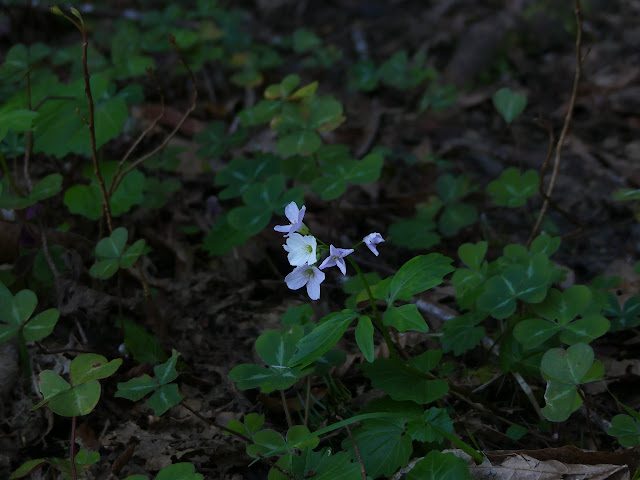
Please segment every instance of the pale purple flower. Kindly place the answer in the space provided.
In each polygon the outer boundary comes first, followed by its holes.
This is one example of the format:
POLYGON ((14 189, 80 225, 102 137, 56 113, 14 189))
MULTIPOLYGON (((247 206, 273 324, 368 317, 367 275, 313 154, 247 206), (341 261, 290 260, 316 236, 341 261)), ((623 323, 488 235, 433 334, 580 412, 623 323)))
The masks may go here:
POLYGON ((320 295, 320 285, 325 278, 325 274, 316 267, 307 265, 303 265, 297 267, 285 277, 285 281, 289 289, 296 290, 301 288, 306 285, 309 297, 313 300, 319 299, 320 295))
POLYGON ((385 241, 379 233, 375 232, 370 234, 363 238, 363 240, 366 245, 371 251, 374 255, 378 256, 380 254, 377 250, 376 245, 385 241))
POLYGON ((303 235, 296 233, 292 233, 288 238, 286 244, 283 246, 284 250, 288 252, 288 257, 289 263, 293 266, 299 266, 307 264, 312 264, 316 263, 316 252, 317 242, 315 237, 311 235, 303 235))
POLYGON ((343 275, 346 275, 346 266, 344 258, 350 254, 355 250, 353 249, 345 249, 337 248, 330 244, 330 254, 322 263, 319 267, 321 269, 327 268, 332 266, 336 266, 339 268, 343 275))
POLYGON ((302 227, 302 223, 306 210, 306 206, 302 206, 302 208, 298 209, 296 202, 292 202, 285 207, 285 214, 290 223, 289 225, 278 225, 274 227, 274 230, 283 233, 285 233, 285 237, 288 237, 292 234, 296 232, 302 227))

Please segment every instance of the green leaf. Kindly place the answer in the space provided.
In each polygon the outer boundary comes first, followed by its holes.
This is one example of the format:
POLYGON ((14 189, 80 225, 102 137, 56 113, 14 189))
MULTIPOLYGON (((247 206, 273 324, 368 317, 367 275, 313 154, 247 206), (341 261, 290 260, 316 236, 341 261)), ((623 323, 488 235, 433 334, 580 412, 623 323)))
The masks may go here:
POLYGON ((442 433, 454 434, 454 423, 447 413, 445 409, 432 407, 424 411, 420 417, 409 421, 406 429, 411 438, 421 442, 438 443, 442 444, 448 440, 442 433))
POLYGON ((282 158, 280 165, 282 173, 304 184, 311 184, 318 176, 318 168, 312 156, 305 157, 303 156, 291 156, 282 158))
POLYGON ((513 166, 503 171, 499 178, 489 183, 487 187, 487 192, 494 196, 493 203, 499 206, 506 206, 512 208, 519 207, 525 204, 527 199, 537 192, 539 180, 537 171, 533 170, 528 170, 521 176, 519 170, 513 166))
POLYGON ((316 91, 318 86, 318 81, 311 82, 312 83, 300 88, 293 93, 287 97, 287 100, 298 100, 306 98, 313 96, 316 91))
POLYGON ((95 253, 97 257, 105 259, 112 259, 119 258, 123 251, 128 237, 128 233, 125 227, 119 227, 112 232, 110 236, 103 239, 96 245, 95 253))
POLYGON ((514 424, 509 426, 506 432, 507 437, 513 440, 519 440, 528 433, 528 429, 520 425, 514 424))
POLYGON ((126 348, 133 356, 136 361, 140 363, 148 362, 153 364, 161 362, 165 362, 168 358, 166 354, 155 335, 151 334, 145 327, 128 318, 123 318, 119 317, 116 321, 116 325, 124 328, 124 340, 126 348))
POLYGON ((144 250, 145 246, 145 239, 139 239, 130 246, 125 249, 121 256, 119 264, 121 268, 128 268, 132 266, 138 259, 144 250))
POLYGON ((521 320, 514 328, 514 337, 523 345, 525 349, 530 349, 539 346, 558 332, 562 330, 562 326, 547 320, 536 318, 521 320))
POLYGON ((612 194, 612 199, 616 201, 629 201, 636 200, 640 199, 640 189, 617 189, 612 194))
POLYGON ((159 417, 171 408, 181 402, 184 397, 179 393, 178 386, 172 383, 163 385, 155 391, 151 397, 147 400, 146 404, 154 410, 154 415, 159 417))
POLYGON ((72 214, 80 214, 94 221, 99 219, 102 211, 102 197, 98 188, 92 188, 86 185, 75 185, 70 187, 66 190, 63 198, 63 202, 72 214))
POLYGON ((283 447, 286 447, 286 443, 279 433, 270 429, 264 429, 264 430, 257 431, 253 437, 254 444, 247 445, 247 454, 253 457, 264 455, 273 450, 277 450, 283 447))
POLYGON ((389 295, 389 304, 397 299, 405 300, 409 300, 411 296, 422 292, 441 284, 445 275, 455 270, 450 264, 453 260, 438 253, 432 253, 427 255, 423 255, 415 257, 404 264, 392 278, 389 295))
POLYGON ((310 436, 311 434, 307 426, 301 425, 294 425, 287 431, 286 439, 287 447, 291 449, 295 448, 299 449, 314 448, 318 445, 320 440, 318 436, 310 436))
POLYGON ((72 385, 76 386, 91 380, 99 380, 111 376, 118 369, 122 362, 122 359, 116 359, 109 361, 101 355, 87 353, 89 354, 82 354, 73 359, 69 368, 69 372, 72 385))
POLYGON ((293 43, 293 48, 296 53, 304 52, 312 49, 321 45, 321 39, 316 35, 312 32, 304 28, 300 28, 295 31, 292 37, 293 43))
POLYGON ((115 397, 119 397, 126 398, 133 401, 137 401, 141 399, 146 395, 156 389, 159 385, 156 380, 146 374, 140 376, 123 383, 118 383, 117 388, 117 392, 115 393, 115 397))
MULTIPOLYGON (((360 465, 351 459, 349 453, 342 451, 332 454, 331 449, 326 447, 316 452, 308 448, 303 451, 300 457, 293 456, 291 472, 299 478, 307 478, 310 480, 358 480, 363 477, 360 472, 360 465)), ((288 480, 287 476, 276 480, 288 480)))
POLYGON ((561 239, 558 237, 552 237, 546 234, 542 234, 535 238, 531 244, 530 249, 531 254, 539 253, 543 253, 550 256, 557 251, 561 243, 561 239))
POLYGON ((406 475, 406 480, 471 480, 471 475, 465 461, 452 453, 444 453, 433 450, 427 454, 427 456, 415 465, 406 475))
POLYGON ((304 367, 308 365, 328 351, 341 339, 344 333, 353 320, 358 317, 358 314, 350 310, 346 309, 341 312, 335 312, 324 317, 319 325, 315 327, 312 331, 301 339, 298 344, 298 352, 290 359, 290 365, 297 365, 300 367, 304 367))
POLYGON ((482 263, 487 252, 488 244, 486 241, 481 241, 476 244, 466 243, 462 245, 458 248, 458 254, 463 263, 472 270, 478 272, 481 270, 482 263))
POLYGON ((0 343, 7 341, 11 338, 20 330, 20 326, 14 326, 3 324, 0 323, 0 343))
POLYGON ((278 141, 276 145, 277 150, 282 156, 301 155, 306 156, 314 153, 322 146, 322 140, 313 130, 301 129, 283 136, 278 141))
POLYGON ((178 373, 176 369, 176 365, 178 357, 180 354, 177 350, 173 349, 171 357, 165 363, 158 365, 154 367, 154 372, 160 385, 163 385, 173 381, 178 377, 178 373))
POLYGON ((9 476, 9 480, 23 477, 31 473, 40 467, 47 463, 47 459, 43 458, 38 459, 30 460, 24 463, 19 467, 9 476))
POLYGON ((360 350, 367 361, 371 363, 374 359, 374 341, 373 337, 374 333, 374 329, 371 320, 368 316, 362 315, 359 318, 355 333, 356 342, 360 350))
POLYGON ((389 236, 394 244, 412 249, 427 249, 439 243, 441 237, 435 232, 436 224, 432 220, 426 219, 419 219, 417 218, 393 223, 389 227, 389 236))
POLYGON ((280 320, 281 324, 285 327, 290 327, 296 325, 303 325, 310 322, 314 314, 313 309, 309 303, 298 306, 293 306, 289 307, 285 313, 281 315, 280 320))
POLYGON ((635 327, 640 325, 640 296, 633 296, 626 301, 623 308, 621 309, 618 303, 618 299, 612 294, 609 299, 609 305, 604 314, 612 318, 610 319, 611 325, 611 331, 622 330, 620 329, 635 327))
POLYGON ((542 303, 532 305, 532 309, 539 315, 549 320, 557 320, 560 325, 566 325, 572 320, 585 310, 592 300, 591 290, 587 287, 583 285, 574 285, 561 292, 555 289, 550 289, 542 303))
POLYGON ((54 308, 46 310, 35 316, 24 326, 23 331, 24 339, 29 342, 40 340, 51 334, 59 318, 59 311, 54 308))
POLYGON ((39 375, 38 382, 40 391, 44 397, 43 400, 33 407, 32 407, 30 411, 35 410, 47 402, 52 398, 59 394, 67 391, 71 389, 71 385, 56 373, 50 370, 44 370, 39 375))
POLYGON ((55 195, 61 191, 62 187, 62 175, 55 173, 57 174, 50 174, 39 181, 33 188, 28 198, 32 201, 40 201, 55 195))
POLYGON ((256 342, 256 349, 260 357, 267 365, 275 367, 281 367, 288 366, 291 358, 295 352, 297 343, 302 337, 305 329, 299 325, 285 330, 270 330, 266 331, 259 336, 256 342))
POLYGON ((15 326, 21 326, 33 313, 37 304, 37 297, 33 291, 29 290, 20 290, 12 299, 6 298, 0 303, 0 321, 11 324, 15 326))
POLYGON ((310 108, 309 119, 309 129, 318 129, 324 131, 329 131, 337 127, 345 118, 342 116, 343 110, 342 104, 333 97, 329 95, 319 96, 313 98, 310 108))
POLYGON ((408 330, 419 331, 417 332, 428 333, 429 328, 423 317, 415 304, 409 304, 398 307, 389 306, 383 315, 383 321, 386 326, 391 326, 395 328, 400 332, 404 332, 408 330))
POLYGON ((354 183, 359 184, 372 183, 379 179, 384 160, 383 155, 376 153, 371 153, 355 164, 348 176, 348 180, 354 183))
POLYGON ((479 344, 486 334, 485 328, 477 325, 486 319, 486 315, 482 312, 470 312, 456 317, 445 322, 443 326, 443 334, 441 338, 442 346, 444 353, 452 351, 457 357, 466 351, 472 349, 479 344))
POLYGON ((541 411, 548 420, 555 422, 561 422, 567 420, 572 413, 579 408, 582 403, 582 398, 578 395, 576 386, 551 380, 549 380, 545 394, 546 405, 541 411))
POLYGON ((548 263, 548 257, 541 253, 531 256, 527 267, 519 264, 507 265, 502 274, 491 278, 486 282, 484 291, 478 298, 478 308, 489 313, 495 318, 501 319, 506 318, 515 311, 517 298, 529 303, 538 303, 545 299, 551 278, 552 271, 548 263))
POLYGON ((618 437, 618 439, 621 445, 627 447, 632 447, 640 445, 640 424, 637 419, 636 419, 624 414, 618 414, 611 419, 611 428, 607 429, 607 434, 618 437))
POLYGON ((221 255, 227 252, 232 248, 243 244, 248 240, 249 236, 244 231, 235 229, 227 222, 226 215, 222 214, 212 228, 210 232, 205 238, 203 244, 203 248, 211 255, 221 255))
POLYGON ((352 65, 351 65, 348 71, 348 90, 361 90, 367 92, 374 91, 378 84, 378 72, 375 63, 371 60, 362 60, 352 65))
POLYGON ((312 191, 321 197, 325 201, 329 201, 339 197, 346 191, 347 183, 344 178, 336 176, 323 176, 312 181, 311 186, 312 191))
POLYGON ((49 402, 49 408, 58 415, 70 417, 86 415, 92 411, 98 403, 101 392, 101 388, 100 383, 96 380, 91 380, 72 388, 53 397, 49 402))
POLYGON ((267 123, 278 113, 282 105, 282 101, 272 100, 263 100, 254 106, 241 111, 238 116, 243 126, 255 126, 260 124, 267 123))
POLYGON ((266 368, 255 364, 241 364, 236 366, 229 372, 229 378, 237 383, 237 388, 241 390, 256 388, 260 387, 263 393, 269 393, 275 390, 284 390, 290 387, 297 382, 302 373, 300 369, 285 367, 266 368))
POLYGON ((242 198, 247 205, 254 207, 259 207, 263 209, 269 209, 274 210, 279 207, 279 199, 282 192, 285 187, 286 181, 284 175, 273 175, 266 180, 266 182, 252 185, 242 194, 242 198))
POLYGON ((157 475, 156 480, 203 480, 203 476, 195 472, 195 466, 190 463, 183 462, 170 465, 162 469, 157 475))
POLYGON ((446 205, 438 221, 438 230, 445 236, 451 237, 457 235, 461 229, 474 223, 478 217, 477 209, 473 205, 465 203, 456 203, 452 204, 446 205))
POLYGON ((448 392, 448 385, 446 381, 440 380, 426 380, 418 377, 413 373, 404 369, 398 364, 396 360, 381 358, 370 364, 361 364, 359 367, 371 381, 374 387, 384 391, 392 398, 397 401, 410 400, 420 404, 427 404, 440 398, 448 392))
POLYGON ((268 225, 272 215, 272 211, 269 209, 259 207, 243 206, 230 209, 227 219, 230 225, 235 229, 241 232, 243 236, 250 237, 255 235, 265 228, 268 225))
POLYGON ((436 182, 436 187, 438 194, 444 203, 445 204, 451 204, 469 194, 473 189, 470 184, 470 178, 465 175, 455 176, 448 174, 444 174, 439 176, 436 182))
POLYGON ((358 446, 359 452, 366 471, 369 477, 376 478, 382 475, 389 477, 400 467, 405 466, 408 462, 413 449, 411 439, 405 432, 403 423, 387 419, 374 419, 361 422, 361 426, 353 430, 354 442, 347 438, 342 442, 342 447, 352 452, 352 458, 357 459, 353 451, 353 443, 358 446))
POLYGON ((216 175, 215 182, 216 185, 228 185, 219 195, 219 199, 223 200, 239 196, 254 183, 259 180, 275 175, 279 172, 279 160, 275 155, 269 154, 263 154, 254 159, 240 158, 235 158, 223 169, 216 175))
POLYGON ((580 343, 570 347, 566 350, 559 348, 554 348, 547 351, 542 358, 541 367, 541 371, 557 381, 575 385, 579 385, 592 366, 594 361, 594 353, 592 349, 588 344, 580 343))
POLYGON ((105 280, 111 277, 118 271, 119 267, 119 261, 116 259, 100 260, 91 267, 89 272, 92 277, 100 279, 105 280))
POLYGON ((523 93, 516 93, 508 88, 502 88, 495 93, 493 97, 493 104, 505 121, 509 124, 524 111, 527 103, 527 96, 523 93))
POLYGON ((571 345, 579 343, 588 343, 597 338, 603 335, 609 331, 610 325, 609 321, 605 317, 596 314, 589 315, 574 321, 565 327, 565 329, 558 337, 563 343, 571 345))

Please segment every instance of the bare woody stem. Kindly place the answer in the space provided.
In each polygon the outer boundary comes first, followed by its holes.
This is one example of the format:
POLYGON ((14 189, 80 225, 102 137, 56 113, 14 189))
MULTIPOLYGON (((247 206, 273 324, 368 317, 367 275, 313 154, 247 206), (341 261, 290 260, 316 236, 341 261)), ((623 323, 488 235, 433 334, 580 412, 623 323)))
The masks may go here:
POLYGON ((553 168, 550 180, 546 191, 545 198, 540 213, 526 244, 529 246, 539 230, 541 224, 548 208, 557 179, 561 164, 561 151, 571 126, 575 104, 576 103, 578 87, 581 76, 582 68, 582 51, 581 53, 583 28, 581 11, 580 0, 574 0, 575 14, 577 24, 577 28, 575 48, 576 63, 573 86, 569 104, 562 130, 555 148, 555 155, 553 168))
POLYGON ((62 16, 72 23, 78 29, 81 34, 83 39, 82 50, 82 65, 85 88, 85 93, 88 103, 88 118, 84 120, 89 130, 91 155, 93 163, 95 175, 100 187, 103 203, 103 209, 109 231, 113 231, 112 217, 109 200, 109 196, 107 191, 105 182, 99 169, 97 150, 97 144, 95 132, 95 106, 90 83, 90 75, 88 69, 88 37, 82 21, 78 22, 60 11, 62 16))

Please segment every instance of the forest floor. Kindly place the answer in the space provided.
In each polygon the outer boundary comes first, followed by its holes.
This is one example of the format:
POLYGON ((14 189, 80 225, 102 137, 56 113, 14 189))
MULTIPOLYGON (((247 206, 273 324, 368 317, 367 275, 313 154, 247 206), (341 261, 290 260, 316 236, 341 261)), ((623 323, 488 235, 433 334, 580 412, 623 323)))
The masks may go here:
MULTIPOLYGON (((266 43, 304 26, 344 52, 343 63, 356 58, 354 39, 363 39, 372 58, 385 59, 400 50, 426 52, 428 64, 459 89, 456 103, 442 111, 417 112, 421 91, 382 88, 370 93, 349 91, 343 68, 302 70, 295 56, 267 75, 266 86, 291 73, 300 73, 305 84, 318 79, 321 92, 334 94, 345 106, 346 123, 325 137, 325 143, 342 143, 362 154, 382 144, 398 155, 385 163, 381 179, 372 185, 352 186, 338 204, 307 195, 305 223, 315 232, 353 240, 367 232, 386 234, 391 223, 414 216, 414 205, 428 201, 435 191, 435 179, 444 172, 467 175, 479 188, 466 199, 480 212, 479 221, 430 249, 457 259, 458 245, 492 238, 489 257, 507 243, 526 242, 542 200, 537 196, 517 212, 493 205, 483 189, 507 167, 540 170, 548 154, 551 130, 557 139, 566 116, 576 64, 573 10, 550 6, 534 12, 527 1, 479 2, 464 0, 394 0, 370 2, 350 0, 283 2, 231 2, 246 11, 247 30, 266 43), (502 86, 527 95, 524 114, 508 126, 493 107, 492 96, 502 86)), ((82 287, 73 277, 49 293, 51 304, 63 312, 60 327, 43 344, 49 352, 71 349, 100 352, 109 358, 117 357, 123 334, 113 326, 114 315, 124 314, 152 331, 166 351, 179 350, 183 364, 180 388, 191 408, 222 423, 250 412, 266 413, 268 424, 280 429, 285 424, 278 398, 238 390, 227 374, 235 364, 258 362, 253 342, 262 331, 279 327, 279 317, 291 306, 309 302, 303 290, 289 291, 283 280, 289 270, 280 235, 268 228, 246 244, 222 256, 210 257, 200 245, 213 216, 207 205, 219 190, 212 180, 226 159, 203 162, 192 153, 198 148, 187 128, 182 128, 172 143, 188 148, 179 169, 183 186, 162 209, 133 211, 118 220, 154 249, 145 268, 160 313, 147 305, 136 278, 124 274, 116 284, 92 283, 82 287), (186 235, 180 228, 187 223, 202 226, 202 235, 186 235)), ((640 231, 631 204, 613 201, 611 193, 619 188, 640 188, 640 1, 584 1, 583 72, 572 127, 562 151, 562 165, 553 200, 570 218, 552 207, 548 214, 559 235, 568 235, 553 259, 571 272, 569 283, 586 284, 598 275, 617 275, 624 279, 617 293, 622 297, 640 294, 640 277, 632 271, 640 248, 640 231)), ((154 472, 175 461, 191 461, 205 478, 230 480, 266 478, 266 465, 251 465, 242 443, 223 436, 179 406, 157 419, 143 403, 114 398, 116 384, 152 368, 127 358, 115 376, 105 382, 101 401, 93 413, 80 419, 78 437, 83 447, 99 450, 103 458, 90 474, 98 480, 122 478, 128 474, 154 472), (134 444, 136 449, 117 478, 110 466, 134 444)), ((1 380, 0 477, 30 458, 63 455, 68 442, 70 422, 43 409, 25 413, 36 401, 31 380, 16 376, 12 382, 1 380)), ((614 450, 617 443, 596 426, 593 440, 580 413, 552 430, 510 440, 495 417, 466 405, 455 405, 456 430, 465 439, 469 431, 484 451, 541 449, 570 444, 589 449, 614 450)), ((451 382, 470 390, 478 389, 485 403, 513 421, 535 427, 539 420, 513 378, 484 368, 489 354, 480 347, 460 357, 444 357, 452 366, 451 382)), ((608 371, 623 371, 615 388, 632 408, 640 407, 638 330, 606 336, 592 344, 608 371)), ((199 77, 200 100, 189 125, 196 130, 209 121, 222 118, 229 125, 246 102, 245 91, 219 82, 216 75, 199 77), (215 85, 216 97, 207 92, 207 81, 215 85)), ((1 48, 27 41, 70 41, 39 14, 20 31, 0 29, 1 48)), ((392 239, 380 246, 380 257, 357 257, 362 266, 385 277, 417 253, 394 245, 392 239)), ((327 275, 321 299, 312 305, 318 315, 342 309, 344 298, 338 276, 327 275)), ((335 373, 359 405, 371 388, 350 357, 349 365, 335 373)), ((70 216, 62 204, 49 225, 71 222, 71 229, 93 244, 99 231, 70 216)), ((456 313, 450 284, 422 298, 439 311, 456 313)), ((181 112, 188 106, 189 96, 182 79, 165 78, 167 84, 177 85, 167 96, 167 104, 181 112)), ((605 392, 593 392, 593 409, 609 420, 617 411, 605 392)), ((33 349, 34 365, 39 369, 54 367, 60 356, 33 349)), ((142 127, 153 117, 155 104, 151 101, 131 112, 142 127)), ((107 154, 119 159, 130 145, 123 136, 110 144, 107 154)), ((172 125, 169 118, 148 141, 162 139, 172 125)), ((540 378, 531 382, 541 402, 544 386, 540 378)), ((109 2, 108 7, 116 18, 123 2, 109 2)), ((273 149, 273 136, 260 136, 264 148, 273 149)), ((230 155, 241 156, 254 148, 248 144, 230 155)), ((144 11, 144 2, 127 2, 127 7, 144 11)), ((16 10, 12 21, 24 14, 21 7, 3 7, 16 10)), ((440 321, 436 315, 429 320, 435 332, 440 321)), ((110 19, 94 19, 95 30, 110 19)), ((20 259, 5 263, 19 270, 20 259)), ((416 343, 434 342, 434 338, 416 339, 416 343)))

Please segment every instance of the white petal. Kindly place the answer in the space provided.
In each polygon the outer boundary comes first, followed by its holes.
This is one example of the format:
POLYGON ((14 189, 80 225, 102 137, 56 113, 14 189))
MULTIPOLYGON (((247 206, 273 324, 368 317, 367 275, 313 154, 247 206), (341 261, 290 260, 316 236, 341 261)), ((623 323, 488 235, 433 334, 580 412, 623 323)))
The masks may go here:
POLYGON ((310 280, 307 284, 307 292, 311 300, 318 300, 320 296, 320 284, 312 280, 310 280))
POLYGON ((346 268, 345 261, 341 258, 336 261, 336 264, 344 276, 345 274, 346 276, 346 268))
POLYGON ((298 218, 299 210, 296 203, 292 201, 292 202, 288 204, 285 208, 285 214, 287 218, 291 223, 291 224, 295 224, 297 222, 298 218))
POLYGON ((322 269, 330 267, 335 265, 335 258, 332 256, 328 256, 321 264, 318 268, 322 270, 322 269))
POLYGON ((306 269, 305 267, 297 267, 290 273, 285 277, 285 281, 289 289, 296 290, 304 286, 308 282, 309 278, 305 273, 306 269))

